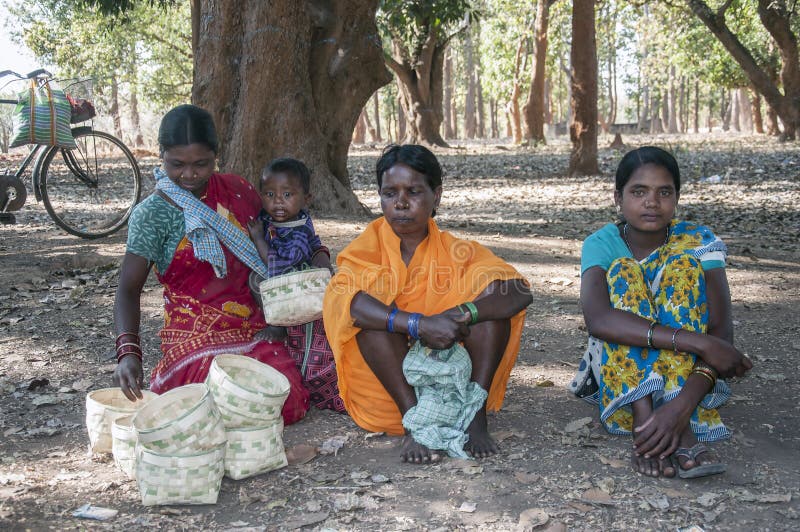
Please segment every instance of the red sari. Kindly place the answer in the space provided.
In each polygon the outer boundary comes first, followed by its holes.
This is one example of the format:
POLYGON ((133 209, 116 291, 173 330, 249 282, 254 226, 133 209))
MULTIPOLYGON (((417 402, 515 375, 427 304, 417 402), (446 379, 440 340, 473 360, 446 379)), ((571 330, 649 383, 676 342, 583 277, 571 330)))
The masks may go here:
MULTIPOLYGON (((254 301, 248 288, 249 269, 223 245, 227 268, 226 278, 217 278, 210 264, 196 259, 190 242, 184 235, 169 266, 164 273, 157 272, 158 279, 164 288, 165 323, 160 333, 163 356, 152 371, 150 389, 159 394, 178 386, 204 381, 215 355, 224 353, 246 355, 272 366, 287 377, 292 387, 282 412, 285 424, 294 423, 304 416, 309 407, 309 393, 303 385, 300 374, 285 345, 255 340, 253 334, 266 326, 261 310, 254 301)), ((202 201, 245 232, 247 222, 256 218, 261 208, 260 199, 252 186, 238 176, 213 174, 202 201)))

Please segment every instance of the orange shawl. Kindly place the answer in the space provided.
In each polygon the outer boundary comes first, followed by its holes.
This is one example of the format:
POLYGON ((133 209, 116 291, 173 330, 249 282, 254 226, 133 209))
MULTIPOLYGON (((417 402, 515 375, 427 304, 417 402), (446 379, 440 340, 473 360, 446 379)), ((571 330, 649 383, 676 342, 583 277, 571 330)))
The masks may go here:
MULTIPOLYGON (((367 365, 357 345, 356 334, 361 330, 354 325, 349 311, 352 299, 361 290, 388 305, 394 300, 401 310, 429 315, 438 313, 475 298, 493 281, 523 278, 513 267, 476 242, 457 239, 449 233, 440 231, 433 219, 429 223, 429 235, 417 248, 408 266, 401 259, 400 240, 383 217, 369 224, 363 233, 352 242, 337 257, 338 270, 328 286, 324 301, 323 315, 326 332, 335 357, 341 396, 348 412, 357 424, 366 430, 403 434, 400 410, 367 365)), ((498 410, 502 405, 508 379, 518 353, 525 314, 524 310, 512 317, 510 340, 489 391, 487 405, 489 410, 498 410)))

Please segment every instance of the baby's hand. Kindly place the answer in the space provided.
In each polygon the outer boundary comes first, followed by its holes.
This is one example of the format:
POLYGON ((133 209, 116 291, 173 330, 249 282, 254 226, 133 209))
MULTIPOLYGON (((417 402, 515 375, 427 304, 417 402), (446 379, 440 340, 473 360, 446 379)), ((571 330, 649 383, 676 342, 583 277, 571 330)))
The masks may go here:
POLYGON ((249 234, 253 240, 264 240, 264 229, 263 224, 260 220, 256 219, 248 221, 247 225, 249 234))

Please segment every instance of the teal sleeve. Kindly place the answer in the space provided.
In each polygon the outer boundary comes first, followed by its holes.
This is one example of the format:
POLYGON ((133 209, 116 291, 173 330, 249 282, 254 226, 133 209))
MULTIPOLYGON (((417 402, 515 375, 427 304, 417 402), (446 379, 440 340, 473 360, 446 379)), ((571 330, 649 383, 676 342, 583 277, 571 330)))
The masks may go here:
POLYGON ((128 223, 128 233, 126 251, 142 257, 155 264, 158 271, 163 273, 169 265, 180 241, 185 233, 185 225, 181 211, 168 203, 160 197, 154 194, 144 200, 134 208, 128 223))

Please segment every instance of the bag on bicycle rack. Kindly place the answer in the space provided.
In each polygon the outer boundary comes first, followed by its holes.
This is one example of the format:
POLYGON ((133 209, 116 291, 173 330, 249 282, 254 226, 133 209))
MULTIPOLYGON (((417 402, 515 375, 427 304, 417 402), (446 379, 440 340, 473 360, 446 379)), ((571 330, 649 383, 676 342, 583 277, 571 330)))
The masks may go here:
POLYGON ((68 93, 65 93, 66 97, 70 104, 71 108, 71 114, 70 123, 77 123, 89 120, 95 116, 96 116, 96 111, 94 106, 91 101, 82 98, 74 97, 68 93))
POLYGON ((38 144, 68 148, 77 148, 70 128, 71 108, 70 104, 62 90, 52 86, 48 81, 39 86, 36 81, 32 79, 30 88, 20 93, 18 102, 14 112, 14 133, 10 148, 30 144, 38 144))

